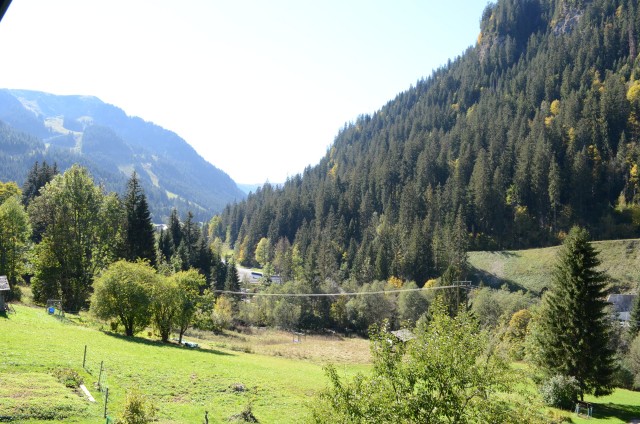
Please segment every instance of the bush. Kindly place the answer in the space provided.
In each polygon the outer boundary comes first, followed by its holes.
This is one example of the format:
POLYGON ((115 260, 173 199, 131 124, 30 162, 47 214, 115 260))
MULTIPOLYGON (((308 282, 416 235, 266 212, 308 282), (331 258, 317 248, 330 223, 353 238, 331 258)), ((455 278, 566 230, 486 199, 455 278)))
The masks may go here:
POLYGON ((233 415, 229 417, 228 421, 235 422, 258 423, 259 423, 258 419, 253 415, 251 403, 249 403, 244 409, 241 413, 233 415))
POLYGON ((84 382, 82 378, 75 370, 68 368, 59 368, 53 371, 53 375, 64 385, 69 388, 76 388, 84 382))
POLYGON ((128 392, 126 398, 121 420, 118 421, 127 424, 143 424, 148 423, 154 420, 156 409, 151 401, 142 393, 137 389, 133 389, 128 392))
POLYGON ((22 291, 20 287, 15 284, 14 284, 10 286, 10 290, 6 299, 4 300, 9 301, 21 301, 22 297, 22 291))
POLYGON ((572 409, 579 394, 579 386, 575 377, 569 376, 557 375, 552 377, 542 384, 540 391, 543 400, 546 405, 566 409, 572 409))

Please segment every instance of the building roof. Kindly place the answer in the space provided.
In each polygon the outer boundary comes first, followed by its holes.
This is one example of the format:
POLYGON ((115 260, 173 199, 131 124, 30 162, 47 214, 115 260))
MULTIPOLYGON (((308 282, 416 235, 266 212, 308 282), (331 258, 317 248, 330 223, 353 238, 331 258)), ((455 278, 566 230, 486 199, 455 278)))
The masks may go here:
POLYGON ((607 302, 611 303, 615 311, 619 313, 622 312, 629 312, 632 310, 634 301, 637 295, 631 294, 612 294, 607 297, 607 302))
POLYGON ((0 291, 9 291, 10 289, 9 283, 7 277, 5 276, 0 276, 0 291))

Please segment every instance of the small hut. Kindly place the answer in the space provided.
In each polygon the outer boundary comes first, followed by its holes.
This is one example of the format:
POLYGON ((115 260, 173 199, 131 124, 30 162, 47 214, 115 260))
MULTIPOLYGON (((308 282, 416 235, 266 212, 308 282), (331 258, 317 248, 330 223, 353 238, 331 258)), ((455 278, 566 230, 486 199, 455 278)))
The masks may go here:
POLYGON ((7 306, 6 306, 4 297, 4 293, 10 291, 10 288, 8 280, 6 276, 0 276, 0 312, 4 312, 7 310, 7 306))
POLYGON ((629 326, 630 317, 634 302, 637 296, 638 295, 632 294, 610 294, 607 298, 607 302, 612 304, 612 315, 622 326, 627 327, 629 326))

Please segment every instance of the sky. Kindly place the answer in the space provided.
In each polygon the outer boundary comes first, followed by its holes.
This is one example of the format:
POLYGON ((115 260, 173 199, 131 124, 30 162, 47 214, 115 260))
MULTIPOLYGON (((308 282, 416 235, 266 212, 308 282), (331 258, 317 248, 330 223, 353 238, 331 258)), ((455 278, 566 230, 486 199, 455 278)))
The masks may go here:
POLYGON ((137 116, 177 133, 210 163, 228 173, 237 183, 279 183, 321 160, 341 128, 364 114, 372 114, 396 96, 475 43, 479 30, 479 21, 487 0, 153 0, 13 0, 0 25, 2 53, 0 88, 39 90, 55 94, 93 95, 124 110, 129 116, 137 116))

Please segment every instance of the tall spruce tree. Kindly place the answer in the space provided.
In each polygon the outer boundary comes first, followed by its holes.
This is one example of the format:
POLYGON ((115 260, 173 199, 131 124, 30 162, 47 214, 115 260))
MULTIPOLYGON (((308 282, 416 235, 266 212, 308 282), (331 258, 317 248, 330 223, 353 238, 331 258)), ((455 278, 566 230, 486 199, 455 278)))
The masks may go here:
POLYGON ((235 263, 233 259, 230 259, 227 264, 227 269, 225 282, 224 289, 229 291, 238 292, 240 289, 240 281, 235 263))
POLYGON ((137 259, 145 259, 149 261, 151 265, 155 265, 156 261, 155 238, 154 230, 148 205, 145 195, 138 179, 137 175, 134 171, 127 185, 127 192, 124 199, 124 205, 126 213, 126 219, 124 235, 123 257, 131 262, 137 259))
POLYGON ((53 179, 53 178, 58 172, 56 162, 53 166, 49 166, 45 160, 40 167, 38 162, 36 161, 30 170, 24 183, 22 189, 22 203, 26 208, 34 198, 40 194, 40 189, 53 179))
POLYGON ((174 251, 178 251, 177 250, 182 240, 183 234, 182 225, 179 218, 177 210, 173 208, 170 215, 168 223, 168 231, 171 238, 171 242, 173 246, 174 251))
POLYGON ((640 331, 640 291, 637 296, 634 300, 630 316, 629 327, 629 331, 628 340, 631 341, 637 336, 640 331))
POLYGON ((538 364, 551 375, 558 374, 575 377, 579 383, 581 400, 586 392, 598 396, 608 394, 612 389, 612 378, 615 370, 614 359, 614 350, 610 348, 610 326, 606 311, 605 290, 606 275, 596 269, 600 263, 597 252, 589 243, 589 233, 580 227, 573 227, 559 252, 551 288, 544 297, 537 338, 539 349, 538 364))

